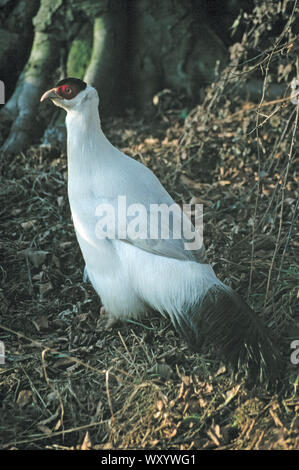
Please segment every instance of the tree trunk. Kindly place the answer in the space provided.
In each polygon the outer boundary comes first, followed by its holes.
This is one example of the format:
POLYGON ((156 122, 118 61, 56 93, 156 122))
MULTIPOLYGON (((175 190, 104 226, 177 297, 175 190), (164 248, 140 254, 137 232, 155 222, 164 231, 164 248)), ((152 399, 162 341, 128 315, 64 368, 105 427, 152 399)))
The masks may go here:
POLYGON ((130 50, 129 62, 131 66, 129 79, 135 100, 143 110, 147 109, 155 93, 163 88, 169 88, 182 91, 194 101, 198 101, 200 96, 199 92, 201 87, 214 80, 215 76, 215 67, 218 62, 222 65, 226 64, 228 57, 228 53, 217 35, 209 28, 202 6, 204 2, 200 0, 194 1, 184 1, 180 0, 164 2, 157 0, 140 0, 130 4, 130 16, 132 20, 130 32, 130 50))
POLYGON ((57 10, 61 5, 62 0, 55 0, 51 2, 48 0, 42 0, 39 10, 33 21, 35 28, 34 38, 30 56, 24 71, 20 76, 15 90, 2 112, 13 121, 9 135, 2 147, 2 151, 15 152, 27 147, 35 136, 38 129, 37 122, 35 118, 41 92, 47 84, 48 78, 52 70, 56 68, 59 62, 59 57, 57 54, 58 46, 58 42, 55 35, 48 29, 57 10))
POLYGON ((32 19, 39 7, 39 0, 34 0, 18 2, 7 0, 2 0, 0 3, 0 78, 6 85, 6 92, 9 97, 14 89, 18 76, 22 71, 30 54, 33 38, 33 30, 32 19))
POLYGON ((49 34, 36 31, 32 49, 28 64, 25 71, 21 76, 17 86, 16 91, 11 100, 10 107, 13 116, 17 115, 11 127, 10 133, 3 146, 2 151, 15 152, 29 145, 38 127, 35 117, 36 110, 40 100, 41 92, 47 85, 47 75, 57 64, 57 55, 56 57, 57 46, 56 42, 52 37, 49 41, 49 34))
MULTIPOLYGON (((41 94, 67 73, 71 76, 81 78, 98 89, 100 97, 101 116, 120 112, 127 106, 141 109, 143 113, 152 111, 152 99, 155 94, 165 87, 184 92, 195 102, 199 101, 200 89, 215 78, 215 66, 227 62, 227 52, 221 41, 208 25, 205 14, 206 0, 104 0, 41 0, 39 10, 33 21, 34 29, 34 39, 28 62, 20 76, 13 94, 0 114, 12 123, 9 134, 2 147, 4 151, 17 152, 27 147, 43 132, 43 121, 49 121, 49 114, 53 109, 42 110, 39 104, 41 94)), ((18 5, 22 5, 22 0, 18 0, 18 5)))
POLYGON ((120 72, 125 71, 125 63, 127 28, 126 4, 117 0, 110 0, 109 9, 94 21, 93 47, 90 62, 84 77, 84 81, 97 88, 100 96, 100 101, 101 115, 103 116, 119 111, 119 106, 123 80, 126 76, 120 72))

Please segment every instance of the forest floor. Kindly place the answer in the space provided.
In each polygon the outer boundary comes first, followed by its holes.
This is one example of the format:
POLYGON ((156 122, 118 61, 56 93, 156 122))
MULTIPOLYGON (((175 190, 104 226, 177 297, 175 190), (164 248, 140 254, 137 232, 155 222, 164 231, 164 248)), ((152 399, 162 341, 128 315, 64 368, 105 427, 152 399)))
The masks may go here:
POLYGON ((90 284, 82 282, 84 264, 75 236, 67 198, 67 165, 65 151, 58 148, 46 149, 37 145, 14 157, 4 155, 2 159, 0 205, 1 267, 0 340, 5 344, 5 363, 0 366, 0 448, 5 449, 174 449, 180 450, 213 449, 299 449, 299 366, 291 362, 291 342, 299 338, 299 312, 295 309, 299 291, 298 230, 294 207, 298 196, 298 176, 295 171, 292 144, 292 128, 286 115, 260 129, 260 153, 262 162, 271 157, 266 171, 257 156, 256 134, 248 132, 254 119, 239 103, 243 114, 219 122, 214 119, 201 128, 199 117, 200 107, 187 116, 184 105, 174 99, 152 120, 140 120, 130 113, 124 118, 105 119, 104 131, 115 146, 153 169, 177 203, 204 203, 204 240, 209 260, 220 279, 233 287, 258 311, 263 320, 279 338, 285 364, 279 390, 267 390, 263 387, 248 389, 241 379, 233 380, 229 371, 210 351, 202 355, 190 351, 169 322, 156 313, 140 322, 132 322, 110 331, 105 330, 103 320, 99 313, 101 303, 90 284), (285 147, 273 152, 276 136, 282 133, 279 126, 285 126, 285 147))

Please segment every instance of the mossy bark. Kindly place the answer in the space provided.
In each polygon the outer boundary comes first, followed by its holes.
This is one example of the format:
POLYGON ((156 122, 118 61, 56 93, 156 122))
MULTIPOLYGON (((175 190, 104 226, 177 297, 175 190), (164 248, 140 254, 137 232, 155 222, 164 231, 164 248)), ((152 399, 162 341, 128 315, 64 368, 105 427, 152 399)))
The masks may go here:
POLYGON ((35 118, 42 90, 46 87, 49 73, 57 66, 59 57, 56 55, 57 47, 56 41, 47 34, 36 30, 29 60, 25 70, 20 77, 15 92, 7 104, 5 112, 9 111, 10 116, 13 120, 9 135, 2 148, 3 151, 12 152, 16 152, 30 144, 39 127, 35 118))
POLYGON ((92 23, 88 23, 83 25, 77 37, 72 41, 68 55, 66 67, 66 75, 70 77, 74 77, 78 78, 83 79, 90 61, 93 44, 93 40, 92 23))
POLYGON ((110 0, 109 9, 100 16, 95 19, 93 33, 93 47, 90 62, 84 77, 85 81, 98 89, 100 97, 100 101, 101 115, 108 115, 113 113, 120 109, 123 82, 126 74, 126 48, 127 28, 126 3, 115 0, 110 0))
POLYGON ((8 136, 1 149, 7 152, 17 152, 23 148, 26 148, 39 133, 40 128, 36 119, 38 106, 42 90, 46 87, 49 78, 59 63, 58 46, 59 41, 56 28, 52 26, 57 23, 55 16, 60 7, 63 5, 63 0, 41 0, 40 7, 36 15, 33 20, 33 24, 35 29, 33 42, 29 58, 24 70, 20 76, 13 94, 5 106, 1 111, 5 118, 12 121, 12 125, 8 136))

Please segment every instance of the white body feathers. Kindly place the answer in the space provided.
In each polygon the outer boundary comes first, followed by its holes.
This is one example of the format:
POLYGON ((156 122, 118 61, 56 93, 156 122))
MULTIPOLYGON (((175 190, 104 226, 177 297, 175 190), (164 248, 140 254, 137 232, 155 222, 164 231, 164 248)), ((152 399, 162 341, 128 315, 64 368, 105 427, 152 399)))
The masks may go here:
MULTIPOLYGON (((96 208, 99 204, 108 202, 116 207, 118 195, 125 195, 129 204, 139 202, 148 208, 150 203, 165 204, 170 205, 175 203, 153 173, 145 166, 122 153, 109 142, 101 130, 97 104, 93 102, 90 106, 85 106, 80 113, 76 110, 68 112, 66 120, 68 135, 68 193, 72 215, 77 236, 87 268, 88 276, 110 316, 116 318, 137 317, 150 308, 173 316, 179 316, 183 310, 197 303, 212 285, 220 282, 209 265, 186 259, 182 260, 154 254, 130 243, 118 239, 104 240, 96 237, 96 208)), ((163 245, 172 244, 172 240, 165 240, 163 245)))

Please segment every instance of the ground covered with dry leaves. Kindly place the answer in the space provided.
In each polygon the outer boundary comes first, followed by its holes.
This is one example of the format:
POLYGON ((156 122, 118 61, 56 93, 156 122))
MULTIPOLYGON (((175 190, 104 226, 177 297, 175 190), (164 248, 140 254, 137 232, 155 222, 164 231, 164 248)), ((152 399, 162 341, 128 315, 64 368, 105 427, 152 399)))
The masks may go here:
POLYGON ((288 102, 265 104, 258 111, 260 122, 256 122, 257 106, 218 97, 217 112, 211 107, 216 91, 212 89, 205 103, 188 113, 184 101, 167 91, 156 98, 157 114, 153 120, 140 120, 130 113, 123 119, 107 119, 104 123, 105 132, 117 147, 152 168, 178 203, 204 203, 204 239, 209 259, 220 279, 232 286, 249 302, 278 337, 285 363, 280 390, 247 389, 241 379, 234 381, 215 353, 207 351, 201 356, 190 351, 168 321, 155 314, 140 322, 132 322, 108 332, 99 313, 101 303, 91 286, 82 282, 83 261, 74 233, 67 197, 67 168, 65 150, 58 148, 31 147, 26 153, 15 156, 3 155, 1 165, 1 246, 1 312, 0 339, 5 345, 5 364, 0 366, 0 448, 27 449, 299 449, 299 365, 292 364, 290 343, 299 338, 297 299, 299 271, 298 258, 298 178, 295 135, 299 110, 288 102))

